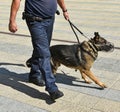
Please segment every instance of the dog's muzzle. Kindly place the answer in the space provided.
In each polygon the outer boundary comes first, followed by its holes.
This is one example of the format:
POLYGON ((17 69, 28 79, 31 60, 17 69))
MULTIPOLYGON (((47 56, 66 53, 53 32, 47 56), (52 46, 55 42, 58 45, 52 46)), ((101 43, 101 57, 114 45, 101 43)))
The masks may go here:
POLYGON ((102 51, 109 52, 113 52, 114 50, 114 44, 110 42, 108 42, 102 45, 99 45, 99 50, 102 51))

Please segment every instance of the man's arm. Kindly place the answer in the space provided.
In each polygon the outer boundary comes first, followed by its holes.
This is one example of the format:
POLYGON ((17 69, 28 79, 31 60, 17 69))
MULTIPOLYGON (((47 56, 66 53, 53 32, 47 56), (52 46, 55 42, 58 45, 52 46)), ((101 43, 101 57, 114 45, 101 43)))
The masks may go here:
POLYGON ((20 6, 20 0, 13 0, 11 6, 10 16, 9 21, 9 31, 13 32, 13 33, 17 31, 16 17, 18 10, 20 6))
POLYGON ((69 14, 68 14, 66 6, 64 0, 57 0, 57 1, 63 12, 63 15, 66 20, 69 20, 69 14))

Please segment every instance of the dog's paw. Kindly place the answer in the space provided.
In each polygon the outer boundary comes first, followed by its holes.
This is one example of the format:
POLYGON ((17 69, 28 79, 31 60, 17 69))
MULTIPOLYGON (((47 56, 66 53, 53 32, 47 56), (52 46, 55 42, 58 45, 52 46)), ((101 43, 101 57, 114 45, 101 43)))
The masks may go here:
POLYGON ((107 87, 104 83, 100 83, 100 86, 103 88, 107 88, 107 87))

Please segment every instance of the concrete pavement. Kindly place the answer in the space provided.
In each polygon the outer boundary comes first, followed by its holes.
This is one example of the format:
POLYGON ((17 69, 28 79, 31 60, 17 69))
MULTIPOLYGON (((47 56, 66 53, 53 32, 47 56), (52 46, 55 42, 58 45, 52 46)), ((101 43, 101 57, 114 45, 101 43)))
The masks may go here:
MULTIPOLYGON (((95 0, 91 1, 87 0, 86 1, 82 0, 78 0, 74 1, 70 0, 65 0, 70 16, 72 22, 87 36, 91 38, 96 30, 99 32, 101 36, 105 37, 109 41, 113 42, 116 48, 113 52, 108 53, 100 52, 98 58, 94 64, 92 70, 97 77, 109 87, 103 90, 101 90, 95 83, 89 84, 85 84, 81 77, 79 71, 75 72, 75 71, 64 66, 60 67, 57 74, 56 82, 60 90, 64 91, 64 96, 54 102, 50 100, 49 96, 44 87, 39 87, 35 85, 28 82, 29 68, 25 67, 25 62, 31 55, 32 51, 32 47, 30 38, 28 30, 25 23, 21 18, 21 14, 23 10, 24 6, 24 1, 21 1, 21 5, 18 14, 17 18, 18 26, 19 30, 15 34, 11 34, 8 30, 9 13, 11 1, 7 0, 0 0, 0 12, 1 16, 0 23, 0 112, 61 112, 120 112, 120 51, 120 24, 119 20, 120 16, 120 9, 119 11, 120 1, 118 0, 95 0)), ((53 39, 51 45, 58 44, 72 44, 77 41, 75 36, 70 27, 68 22, 64 20, 61 10, 61 15, 59 16, 56 15, 56 20, 54 28, 53 39)), ((87 40, 78 33, 80 41, 87 40)))

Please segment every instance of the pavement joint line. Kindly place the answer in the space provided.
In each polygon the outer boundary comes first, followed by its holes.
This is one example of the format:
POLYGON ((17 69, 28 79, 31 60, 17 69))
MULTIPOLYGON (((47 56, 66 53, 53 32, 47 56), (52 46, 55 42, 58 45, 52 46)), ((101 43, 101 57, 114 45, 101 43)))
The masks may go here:
MULTIPOLYGON (((66 0, 67 8, 71 16, 71 20, 88 36, 92 38, 94 36, 93 33, 97 30, 100 34, 100 35, 104 37, 114 44, 115 48, 114 52, 109 54, 101 54, 100 52, 100 57, 95 65, 93 70, 97 73, 99 73, 95 75, 108 85, 108 88, 102 91, 94 88, 99 87, 95 84, 87 85, 79 78, 78 74, 73 71, 63 67, 59 69, 60 76, 56 78, 56 83, 60 89, 64 92, 65 96, 60 99, 56 100, 56 102, 51 105, 46 102, 46 94, 45 96, 46 91, 42 87, 41 89, 33 84, 27 83, 28 79, 28 75, 24 75, 29 72, 29 69, 25 68, 22 66, 17 66, 14 64, 20 64, 25 63, 26 59, 28 59, 31 54, 31 48, 29 31, 26 25, 25 21, 23 21, 21 17, 24 9, 24 0, 21 3, 20 9, 17 15, 16 21, 19 29, 16 33, 10 33, 8 29, 9 16, 10 10, 11 0, 0 0, 0 6, 1 18, 0 27, 1 25, 0 32, 0 40, 1 38, 0 47, 0 62, 4 65, 0 65, 0 99, 1 97, 0 104, 0 112, 25 112, 24 110, 25 104, 29 104, 28 109, 31 112, 35 112, 37 111, 33 111, 35 106, 39 108, 37 112, 42 112, 39 109, 46 109, 46 112, 50 111, 53 112, 81 112, 79 111, 86 112, 120 112, 120 73, 120 55, 120 37, 119 39, 120 31, 120 24, 119 20, 120 16, 120 9, 119 11, 120 0, 96 0, 92 1, 88 0, 75 0, 77 1, 70 0, 66 0), (61 70, 63 69, 65 73, 71 73, 67 76, 63 77, 61 70), (2 99, 1 96, 5 96, 6 99, 2 99), (9 98, 13 101, 7 101, 7 98, 9 98), (9 109, 11 104, 12 109, 13 110, 9 109), (8 65, 5 63, 12 64, 14 65, 8 65), (9 79, 15 79, 13 81, 9 79), (20 101, 22 103, 17 103, 20 101), (22 109, 21 111, 18 109, 22 109)), ((65 20, 60 9, 61 16, 56 16, 55 26, 54 27, 53 37, 51 45, 60 44, 76 44, 77 42, 74 34, 71 30, 68 23, 65 20)), ((85 39, 80 36, 80 41, 84 41, 85 39)))
MULTIPOLYGON (((18 34, 16 34, 5 32, 0 31, 1 34, 10 35, 15 36, 26 37, 30 37, 30 35, 18 34)), ((78 42, 65 40, 60 39, 56 39, 52 38, 53 42, 54 41, 66 42, 71 43, 76 43, 78 42)))
MULTIPOLYGON (((1 34, 10 35, 14 36, 27 37, 32 37, 29 35, 21 34, 17 34, 6 32, 0 31, 1 34)), ((76 41, 70 41, 63 39, 65 40, 61 39, 58 39, 52 38, 52 41, 67 42, 70 43, 79 43, 76 41)), ((113 48, 119 50, 120 50, 120 47, 118 46, 116 47, 113 48)))

